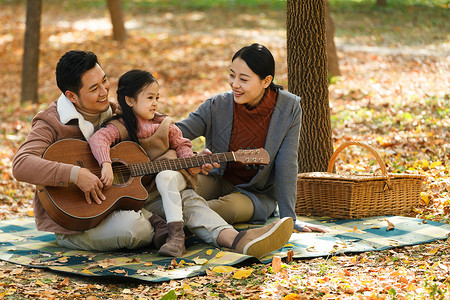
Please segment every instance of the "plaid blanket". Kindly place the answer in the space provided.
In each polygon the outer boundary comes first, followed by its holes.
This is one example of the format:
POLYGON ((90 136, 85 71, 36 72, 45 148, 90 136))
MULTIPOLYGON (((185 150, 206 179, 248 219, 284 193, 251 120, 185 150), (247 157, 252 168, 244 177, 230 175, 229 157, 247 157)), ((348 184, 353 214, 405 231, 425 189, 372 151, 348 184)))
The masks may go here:
MULTIPOLYGON (((38 232, 35 228, 33 218, 15 219, 0 221, 0 259, 9 262, 37 268, 46 268, 56 271, 88 276, 115 277, 124 277, 153 282, 159 282, 196 276, 205 274, 207 269, 220 265, 238 265, 256 263, 269 263, 274 255, 285 257, 288 251, 293 250, 295 258, 306 258, 389 249, 395 247, 431 242, 437 239, 445 239, 449 237, 450 225, 431 221, 425 222, 419 219, 395 216, 362 219, 344 220, 335 220, 323 218, 310 218, 300 217, 301 220, 326 227, 330 233, 294 233, 288 243, 281 249, 259 260, 254 257, 238 254, 225 249, 216 248, 201 242, 193 236, 186 241, 187 253, 181 258, 160 257, 155 249, 146 249, 129 251, 107 252, 99 252, 72 250, 60 247, 56 244, 53 233, 38 232)), ((237 230, 249 227, 249 225, 243 224, 236 226, 237 230)))

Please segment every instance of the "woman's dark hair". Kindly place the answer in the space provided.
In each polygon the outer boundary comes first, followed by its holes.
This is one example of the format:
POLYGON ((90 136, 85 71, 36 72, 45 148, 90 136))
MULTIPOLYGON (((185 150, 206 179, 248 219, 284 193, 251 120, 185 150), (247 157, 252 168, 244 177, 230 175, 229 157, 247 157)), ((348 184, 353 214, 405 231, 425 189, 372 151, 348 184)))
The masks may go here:
POLYGON ((81 76, 87 71, 95 67, 98 62, 97 56, 93 52, 87 51, 76 50, 72 50, 67 52, 62 56, 57 64, 56 69, 56 79, 58 88, 64 93, 69 90, 75 93, 79 96, 79 92, 82 86, 81 76))
POLYGON ((158 83, 154 76, 150 73, 146 71, 142 70, 135 69, 129 71, 125 73, 119 78, 117 90, 117 99, 123 113, 117 115, 112 118, 117 119, 123 118, 124 124, 127 130, 129 137, 129 139, 137 143, 140 143, 137 136, 138 128, 138 120, 131 107, 127 104, 126 100, 126 96, 136 99, 140 92, 147 86, 153 83, 158 83))
MULTIPOLYGON (((233 62, 236 58, 240 58, 245 61, 248 66, 253 72, 259 76, 261 80, 265 79, 270 74, 274 79, 275 75, 275 62, 273 57, 270 51, 264 46, 255 42, 254 44, 242 48, 236 52, 232 59, 233 62)), ((273 90, 283 89, 283 87, 279 85, 274 84, 273 79, 269 86, 273 90)))

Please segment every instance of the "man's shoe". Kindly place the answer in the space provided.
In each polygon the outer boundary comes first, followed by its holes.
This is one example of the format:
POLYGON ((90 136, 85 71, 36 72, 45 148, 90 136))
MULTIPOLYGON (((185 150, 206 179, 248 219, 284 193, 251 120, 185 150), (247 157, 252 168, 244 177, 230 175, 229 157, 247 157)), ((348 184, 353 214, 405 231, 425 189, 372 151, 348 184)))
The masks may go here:
POLYGON ((262 257, 271 252, 281 248, 288 242, 293 231, 294 223, 292 218, 287 217, 276 221, 275 221, 270 224, 260 228, 250 229, 245 231, 241 231, 235 239, 232 246, 233 249, 240 253, 253 256, 258 258, 262 257))

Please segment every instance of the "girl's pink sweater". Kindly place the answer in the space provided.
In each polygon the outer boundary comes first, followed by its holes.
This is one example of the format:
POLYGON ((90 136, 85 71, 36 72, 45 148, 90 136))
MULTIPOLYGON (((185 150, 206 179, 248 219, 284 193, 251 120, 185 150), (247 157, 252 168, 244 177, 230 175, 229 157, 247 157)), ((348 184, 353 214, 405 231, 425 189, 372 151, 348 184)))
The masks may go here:
MULTIPOLYGON (((110 155, 110 147, 120 141, 120 135, 118 130, 113 124, 109 124, 105 127, 103 127, 96 131, 92 137, 88 141, 93 154, 100 166, 101 166, 103 162, 111 162, 110 155)), ((194 156, 192 149, 192 144, 190 140, 183 137, 180 129, 176 125, 172 124, 169 128, 169 147, 175 150, 178 158, 184 158, 194 156)), ((149 137, 156 131, 160 124, 150 120, 145 120, 138 117, 138 138, 141 139, 149 137)))

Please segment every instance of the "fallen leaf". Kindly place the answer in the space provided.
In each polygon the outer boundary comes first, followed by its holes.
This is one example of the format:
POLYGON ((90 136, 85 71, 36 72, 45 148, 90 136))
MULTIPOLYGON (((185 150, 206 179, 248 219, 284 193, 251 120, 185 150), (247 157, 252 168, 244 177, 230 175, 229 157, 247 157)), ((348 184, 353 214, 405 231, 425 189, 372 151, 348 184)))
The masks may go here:
POLYGON ((208 249, 206 252, 207 255, 211 255, 213 252, 213 250, 212 249, 208 249))
POLYGON ((215 256, 216 258, 220 258, 224 256, 226 254, 222 251, 218 252, 215 256))
POLYGON ((237 269, 233 267, 229 266, 217 266, 213 268, 212 271, 216 273, 227 273, 236 271, 237 269))
POLYGON ((61 289, 61 288, 69 285, 69 280, 67 276, 66 278, 56 286, 60 289, 61 289))
POLYGON ((208 259, 196 257, 195 259, 194 257, 193 261, 196 263, 194 264, 201 265, 206 264, 208 261, 208 259))
POLYGON ((177 295, 175 291, 173 290, 171 290, 163 296, 160 300, 173 300, 177 299, 177 295))
POLYGON ((287 253, 287 259, 286 261, 288 264, 293 261, 294 252, 293 250, 289 250, 287 253))
POLYGON ((272 269, 274 273, 278 273, 281 269, 281 258, 277 256, 274 256, 272 259, 272 269))
POLYGON ((94 273, 86 269, 84 269, 80 272, 83 273, 93 275, 94 275, 94 273))
POLYGON ((434 248, 432 249, 425 254, 427 255, 435 255, 438 251, 438 249, 436 248, 434 248))
POLYGON ((393 230, 395 228, 394 224, 387 219, 383 219, 388 223, 386 231, 393 230))
POLYGON ((243 270, 241 269, 235 272, 235 275, 234 273, 233 278, 238 279, 246 278, 251 275, 253 270, 251 268, 249 269, 245 269, 243 270))

